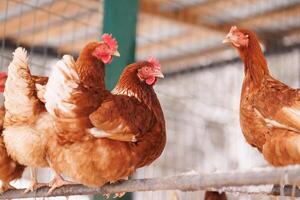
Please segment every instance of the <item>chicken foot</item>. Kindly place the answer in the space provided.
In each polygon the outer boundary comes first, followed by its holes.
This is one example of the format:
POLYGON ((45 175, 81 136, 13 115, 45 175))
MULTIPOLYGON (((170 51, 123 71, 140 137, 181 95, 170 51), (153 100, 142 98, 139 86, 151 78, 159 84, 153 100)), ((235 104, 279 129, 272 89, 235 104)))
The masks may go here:
POLYGON ((49 158, 46 158, 47 162, 48 162, 49 166, 54 172, 55 173, 54 178, 49 184, 48 186, 50 187, 50 188, 47 193, 48 196, 56 189, 65 185, 71 185, 76 184, 76 183, 69 181, 64 180, 60 174, 54 169, 51 162, 49 158))
MULTIPOLYGON (((123 197, 126 193, 127 192, 118 192, 114 193, 113 199, 114 198, 119 198, 123 197)), ((112 184, 128 180, 128 176, 126 177, 124 177, 119 180, 115 181, 111 181, 108 183, 112 184)), ((105 194, 102 195, 107 199, 109 198, 111 194, 109 193, 105 194)))
POLYGON ((296 195, 295 197, 296 191, 296 190, 300 188, 300 184, 293 184, 292 187, 291 194, 291 198, 289 199, 294 200, 296 200, 296 195))
POLYGON ((37 169, 32 167, 30 168, 31 176, 31 185, 23 192, 25 193, 32 192, 42 187, 47 186, 47 184, 45 183, 38 183, 37 178, 37 169))
POLYGON ((2 184, 0 188, 0 194, 1 194, 6 191, 12 189, 17 189, 11 185, 7 182, 2 182, 2 184))
POLYGON ((65 185, 72 185, 76 184, 76 183, 69 181, 64 180, 60 174, 55 171, 53 172, 55 172, 55 176, 54 178, 49 184, 50 189, 48 190, 47 195, 49 195, 56 189, 65 185))
MULTIPOLYGON (((115 192, 113 198, 119 198, 123 197, 126 193, 127 192, 117 192, 116 194, 115 192)), ((102 195, 106 198, 104 199, 109 199, 111 194, 109 193, 108 194, 104 194, 102 195)))
POLYGON ((278 185, 273 185, 272 191, 279 187, 280 193, 280 195, 278 196, 272 196, 272 200, 277 200, 281 199, 279 197, 283 195, 285 195, 281 193, 283 192, 284 194, 285 186, 289 186, 293 187, 291 189, 291 194, 289 199, 291 200, 295 200, 297 199, 296 194, 296 189, 297 191, 300 187, 300 184, 296 183, 297 184, 289 185, 282 184, 278 185))

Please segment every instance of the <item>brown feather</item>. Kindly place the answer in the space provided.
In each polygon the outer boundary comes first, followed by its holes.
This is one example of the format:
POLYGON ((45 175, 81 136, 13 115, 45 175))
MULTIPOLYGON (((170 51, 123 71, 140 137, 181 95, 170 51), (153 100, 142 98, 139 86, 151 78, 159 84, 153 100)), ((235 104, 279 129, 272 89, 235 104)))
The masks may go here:
POLYGON ((204 200, 227 200, 227 198, 226 193, 223 192, 221 193, 213 191, 206 191, 205 194, 204 200))
MULTIPOLYGON (((21 165, 12 159, 8 154, 3 140, 3 137, 1 134, 0 139, 0 180, 4 182, 8 183, 13 180, 15 180, 21 178, 22 175, 25 168, 25 167, 21 165)), ((3 122, 5 111, 4 107, 2 105, 0 108, 0 129, 2 135, 3 125, 3 122)))
POLYGON ((137 69, 143 64, 150 64, 148 63, 139 63, 127 67, 120 79, 117 88, 121 90, 126 90, 124 95, 112 95, 103 102, 96 112, 90 116, 93 124, 97 127, 109 130, 114 129, 120 122, 126 124, 125 132, 129 130, 137 130, 140 134, 136 143, 119 141, 103 138, 87 137, 83 140, 65 144, 61 144, 54 136, 49 140, 48 147, 48 153, 54 168, 59 172, 63 173, 80 183, 90 186, 101 186, 106 183, 119 180, 132 174, 138 168, 149 164, 159 157, 163 150, 166 142, 166 134, 164 116, 158 100, 152 87, 141 82, 137 77, 137 69), (126 91, 133 91, 137 96, 136 98, 125 96, 126 91), (145 123, 145 127, 138 123, 140 122, 145 123), (142 111, 146 113, 137 114, 142 111))
POLYGON ((240 107, 240 121, 242 130, 247 142, 262 152, 266 160, 271 164, 277 166, 282 166, 290 164, 300 164, 300 155, 298 150, 300 147, 300 101, 300 90, 296 90, 273 78, 269 73, 268 67, 257 38, 255 34, 247 30, 240 30, 240 32, 249 35, 249 43, 247 47, 242 47, 238 48, 241 57, 245 65, 245 76, 242 89, 240 107))

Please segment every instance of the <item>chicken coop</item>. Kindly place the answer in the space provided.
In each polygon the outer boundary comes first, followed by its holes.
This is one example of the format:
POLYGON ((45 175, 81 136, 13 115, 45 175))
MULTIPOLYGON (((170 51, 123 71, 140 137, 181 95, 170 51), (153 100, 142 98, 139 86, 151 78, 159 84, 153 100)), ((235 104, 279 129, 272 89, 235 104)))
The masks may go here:
MULTIPOLYGON (((167 143, 162 155, 150 165, 137 170, 131 179, 161 178, 188 173, 212 173, 271 168, 257 149, 250 146, 245 140, 240 128, 239 115, 240 94, 244 75, 243 64, 236 49, 221 43, 233 25, 250 29, 258 34, 269 67, 274 77, 294 88, 300 88, 300 0, 87 0, 83 1, 71 0, 0 0, 0 37, 1 41, 0 54, 0 70, 5 72, 12 59, 12 52, 19 46, 25 47, 30 56, 30 69, 33 74, 38 75, 49 76, 53 65, 66 54, 77 57, 83 46, 90 41, 99 40, 102 33, 111 33, 118 40, 121 57, 115 59, 106 69, 106 84, 109 89, 113 89, 123 68, 129 63, 147 59, 152 56, 159 60, 165 78, 158 81, 154 87, 162 107, 166 121, 167 143)), ((141 200, 193 200, 204 199, 205 190, 186 191, 174 190, 139 191, 126 194, 122 199, 141 200)), ((270 195, 255 189, 250 191, 244 190, 226 192, 228 200, 247 199, 270 199, 270 195)), ((29 182, 29 173, 27 169, 22 179, 14 181, 13 185, 18 188, 24 188, 29 182)), ((49 181, 53 174, 47 169, 39 169, 39 179, 44 182, 49 181)), ((103 199, 101 194, 69 196, 69 199, 103 199)), ((49 199, 65 199, 65 197, 49 197, 49 199)), ((273 188, 267 184, 266 188, 273 188)))

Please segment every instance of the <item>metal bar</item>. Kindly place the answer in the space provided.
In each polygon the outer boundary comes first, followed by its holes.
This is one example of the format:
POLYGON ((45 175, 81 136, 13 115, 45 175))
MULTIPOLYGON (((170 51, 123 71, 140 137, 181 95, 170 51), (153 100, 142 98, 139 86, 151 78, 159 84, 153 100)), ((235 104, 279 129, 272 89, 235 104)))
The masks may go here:
MULTIPOLYGON (((4 11, 8 13, 0 13, 0 22, 6 21, 11 18, 16 17, 18 17, 23 14, 21 13, 30 12, 32 11, 36 8, 33 6, 28 6, 24 7, 24 2, 18 1, 13 1, 18 3, 21 4, 17 6, 12 9, 8 10, 8 12, 6 11, 4 11)), ((54 0, 43 0, 37 5, 40 7, 45 6, 49 4, 53 3, 54 0)), ((26 2, 26 5, 33 5, 35 0, 31 0, 26 2)))
MULTIPOLYGON (((99 193, 104 194, 122 192, 151 191, 166 190, 196 191, 199 190, 222 191, 246 193, 262 193, 270 195, 280 195, 280 186, 276 186, 272 188, 259 191, 251 192, 253 190, 238 188, 245 186, 257 186, 279 184, 297 184, 300 180, 300 166, 288 166, 290 167, 278 168, 265 168, 242 172, 238 171, 207 173, 190 172, 174 176, 162 178, 138 179, 121 182, 123 183, 106 185, 100 188, 90 188, 80 185, 64 186, 54 191, 50 196, 88 195, 99 193)), ((45 197, 49 187, 45 187, 33 192, 24 195, 24 189, 12 190, 6 192, 1 195, 0 199, 24 198, 41 197, 45 197)), ((281 194, 283 195, 291 196, 291 185, 283 188, 284 192, 281 194)), ((296 197, 300 195, 300 191, 296 188, 296 197)))

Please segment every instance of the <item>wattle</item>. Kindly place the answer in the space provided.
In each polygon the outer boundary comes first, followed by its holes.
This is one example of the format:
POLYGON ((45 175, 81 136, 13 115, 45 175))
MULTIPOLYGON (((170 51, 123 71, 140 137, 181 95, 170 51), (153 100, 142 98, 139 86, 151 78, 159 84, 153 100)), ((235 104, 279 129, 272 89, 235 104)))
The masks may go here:
POLYGON ((104 55, 101 55, 101 59, 104 64, 109 64, 112 60, 112 56, 108 54, 104 55))
POLYGON ((146 79, 146 83, 149 85, 151 85, 155 84, 156 80, 156 77, 155 76, 151 76, 146 79))

